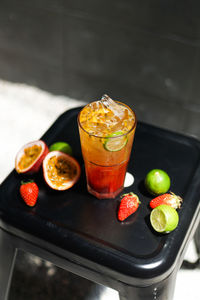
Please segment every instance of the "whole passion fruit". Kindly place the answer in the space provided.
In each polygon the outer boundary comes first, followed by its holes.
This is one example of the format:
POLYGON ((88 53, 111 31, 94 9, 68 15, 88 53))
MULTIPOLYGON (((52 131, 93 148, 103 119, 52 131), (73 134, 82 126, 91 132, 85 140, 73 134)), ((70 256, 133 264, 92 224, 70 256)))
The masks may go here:
POLYGON ((41 140, 37 140, 39 141, 33 141, 26 144, 20 149, 16 156, 15 161, 15 168, 18 173, 28 174, 32 174, 37 172, 42 164, 43 160, 49 151, 47 146, 45 142, 41 140))
POLYGON ((72 187, 78 180, 80 176, 81 171, 80 166, 77 160, 73 157, 67 154, 60 151, 52 151, 47 154, 43 162, 43 172, 44 178, 47 184, 53 189, 63 191, 61 190, 66 190, 72 187))

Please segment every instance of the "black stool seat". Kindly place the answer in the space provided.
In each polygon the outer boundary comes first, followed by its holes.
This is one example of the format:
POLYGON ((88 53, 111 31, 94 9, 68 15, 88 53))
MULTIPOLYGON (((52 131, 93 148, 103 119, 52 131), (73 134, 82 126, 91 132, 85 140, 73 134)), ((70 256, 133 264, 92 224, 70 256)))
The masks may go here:
POLYGON ((50 189, 43 179, 42 170, 33 177, 39 186, 39 196, 37 204, 33 209, 26 206, 19 194, 20 181, 25 178, 13 171, 0 186, 0 299, 7 299, 14 261, 17 249, 28 251, 61 267, 88 279, 118 290, 121 299, 150 300, 148 299, 172 300, 176 274, 182 262, 188 243, 193 236, 198 225, 200 216, 200 204, 199 200, 200 182, 200 142, 193 138, 165 130, 139 122, 137 128, 128 170, 133 175, 135 180, 133 185, 124 189, 123 194, 132 191, 139 196, 141 204, 137 212, 130 217, 126 222, 120 223, 117 219, 117 211, 120 199, 120 195, 113 200, 98 200, 87 192, 84 168, 81 152, 77 123, 77 115, 81 108, 76 108, 66 112, 60 116, 42 138, 48 146, 57 141, 66 141, 72 146, 74 155, 80 163, 82 171, 80 179, 76 185, 69 190, 61 192, 50 189), (180 220, 177 228, 169 234, 164 235, 156 233, 151 227, 149 220, 150 213, 149 202, 152 198, 144 189, 143 181, 147 172, 155 168, 163 169, 170 175, 172 184, 170 190, 184 199, 179 215, 180 220))

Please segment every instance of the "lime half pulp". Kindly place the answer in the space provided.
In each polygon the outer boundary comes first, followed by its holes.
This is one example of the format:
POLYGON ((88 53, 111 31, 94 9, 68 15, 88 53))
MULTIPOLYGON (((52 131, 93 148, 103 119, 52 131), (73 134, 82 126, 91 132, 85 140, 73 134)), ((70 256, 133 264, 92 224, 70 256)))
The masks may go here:
POLYGON ((127 143, 128 139, 126 134, 125 136, 122 131, 118 131, 118 132, 113 133, 109 135, 106 139, 104 143, 104 147, 107 151, 111 151, 112 152, 121 150, 127 143))
POLYGON ((179 217, 177 212, 173 207, 166 205, 160 205, 152 210, 150 217, 150 220, 151 224, 155 231, 162 233, 165 233, 173 231, 177 226, 179 221, 179 217))

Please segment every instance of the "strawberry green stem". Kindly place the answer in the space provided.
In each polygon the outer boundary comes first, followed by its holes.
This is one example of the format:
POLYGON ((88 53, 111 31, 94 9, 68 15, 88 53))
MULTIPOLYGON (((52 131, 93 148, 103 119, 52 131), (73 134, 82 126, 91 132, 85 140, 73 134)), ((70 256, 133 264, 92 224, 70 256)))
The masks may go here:
POLYGON ((31 179, 27 181, 23 181, 22 179, 21 184, 22 185, 30 183, 33 183, 35 181, 31 179))

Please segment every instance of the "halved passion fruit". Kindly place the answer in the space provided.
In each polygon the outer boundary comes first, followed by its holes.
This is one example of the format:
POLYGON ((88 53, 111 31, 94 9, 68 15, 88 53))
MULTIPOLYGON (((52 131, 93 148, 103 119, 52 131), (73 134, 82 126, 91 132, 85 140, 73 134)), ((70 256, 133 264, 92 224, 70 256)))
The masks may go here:
POLYGON ((71 156, 65 153, 58 151, 53 151, 48 153, 43 162, 43 172, 44 178, 46 182, 52 189, 59 190, 66 190, 73 186, 78 180, 80 176, 81 171, 80 166, 77 160, 71 156))
POLYGON ((47 146, 44 141, 40 140, 36 141, 34 141, 27 144, 22 147, 17 154, 15 160, 15 168, 18 173, 21 173, 26 174, 24 173, 31 174, 36 173, 39 169, 42 163, 44 158, 49 151, 47 146))

